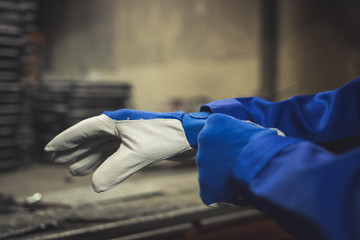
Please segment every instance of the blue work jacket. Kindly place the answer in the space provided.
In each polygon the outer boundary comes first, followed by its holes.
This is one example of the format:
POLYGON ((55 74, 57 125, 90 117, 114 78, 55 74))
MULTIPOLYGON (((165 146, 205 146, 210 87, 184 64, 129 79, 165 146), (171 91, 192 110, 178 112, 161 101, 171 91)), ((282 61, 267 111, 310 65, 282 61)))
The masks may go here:
POLYGON ((242 120, 249 120, 265 127, 278 128, 288 137, 268 136, 249 143, 242 156, 246 156, 246 159, 235 159, 239 162, 246 161, 246 164, 235 164, 231 175, 239 184, 240 191, 250 203, 271 217, 290 232, 303 239, 360 239, 360 77, 336 90, 323 92, 311 95, 296 96, 282 102, 271 102, 256 97, 227 99, 212 102, 202 106, 201 111, 208 111, 226 114, 242 120), (255 172, 249 178, 248 172, 255 172))

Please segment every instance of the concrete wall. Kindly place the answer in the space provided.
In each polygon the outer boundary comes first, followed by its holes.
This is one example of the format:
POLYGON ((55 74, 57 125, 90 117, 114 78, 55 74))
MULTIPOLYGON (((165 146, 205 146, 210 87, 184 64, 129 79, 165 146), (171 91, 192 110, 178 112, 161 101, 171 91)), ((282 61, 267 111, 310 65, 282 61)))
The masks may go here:
POLYGON ((177 98, 186 99, 202 96, 210 100, 239 96, 255 95, 258 90, 259 46, 259 0, 138 0, 53 0, 42 3, 47 10, 43 15, 44 27, 48 42, 47 54, 43 74, 44 80, 58 80, 75 79, 93 81, 129 81, 134 86, 133 97, 134 108, 146 110, 167 110, 167 102, 177 98))
POLYGON ((315 0, 311 1, 291 0, 281 0, 280 5, 280 35, 278 93, 278 99, 284 99, 299 94, 308 94, 320 91, 329 90, 336 88, 350 81, 356 77, 360 76, 360 42, 359 33, 360 26, 353 28, 350 23, 356 24, 354 17, 360 10, 360 5, 358 1, 348 0, 341 1, 335 0, 315 0), (357 12, 355 15, 351 15, 352 11, 357 12))
MULTIPOLYGON (((133 108, 154 111, 170 110, 167 103, 179 99, 192 99, 197 96, 204 96, 206 101, 232 97, 250 96, 259 94, 260 64, 260 0, 42 0, 43 12, 42 22, 48 43, 43 70, 43 79, 50 80, 127 81, 133 85, 133 108)), ((352 12, 355 20, 360 7, 357 0, 314 0, 310 1, 296 0, 279 0, 279 62, 277 92, 277 100, 285 99, 297 94, 307 94, 336 88, 358 76, 360 71, 360 51, 359 24, 351 29, 347 14, 352 12)), ((188 109, 197 111, 197 104, 193 104, 194 109, 188 109)))

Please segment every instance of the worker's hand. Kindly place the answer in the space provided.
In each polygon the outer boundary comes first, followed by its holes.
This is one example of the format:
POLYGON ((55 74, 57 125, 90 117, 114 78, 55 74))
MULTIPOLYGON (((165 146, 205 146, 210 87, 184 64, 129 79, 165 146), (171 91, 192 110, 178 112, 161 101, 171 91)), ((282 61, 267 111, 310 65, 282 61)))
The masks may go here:
POLYGON ((239 204, 236 198, 239 192, 239 183, 235 183, 235 181, 232 177, 232 171, 234 166, 237 161, 243 161, 243 164, 246 164, 246 156, 242 155, 242 151, 246 148, 249 143, 267 135, 284 135, 279 130, 275 129, 264 128, 248 121, 244 121, 222 114, 212 114, 207 120, 203 128, 198 136, 198 150, 196 159, 199 175, 200 195, 204 203, 211 206, 218 206, 219 203, 234 204, 239 204))
POLYGON ((86 175, 96 169, 93 175, 93 187, 96 192, 100 192, 108 190, 114 187, 131 175, 150 164, 169 158, 191 149, 197 147, 197 136, 209 115, 207 112, 203 112, 186 114, 182 112, 166 113, 156 113, 123 109, 111 112, 105 112, 101 115, 84 120, 61 133, 48 143, 44 150, 53 152, 53 158, 55 162, 60 164, 71 163, 70 172, 74 175, 86 175))

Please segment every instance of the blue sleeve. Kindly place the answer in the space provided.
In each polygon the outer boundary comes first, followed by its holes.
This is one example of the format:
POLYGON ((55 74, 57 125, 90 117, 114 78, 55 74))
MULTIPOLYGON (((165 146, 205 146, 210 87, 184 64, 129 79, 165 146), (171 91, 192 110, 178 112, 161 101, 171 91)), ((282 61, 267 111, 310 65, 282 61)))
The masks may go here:
POLYGON ((256 207, 270 216, 286 229, 302 239, 360 239, 360 147, 339 155, 332 154, 321 147, 310 142, 275 136, 268 136, 251 142, 242 152, 232 169, 231 180, 237 183, 240 193, 256 207))
POLYGON ((336 90, 324 92, 312 95, 297 96, 281 102, 270 102, 260 98, 255 97, 219 100, 202 106, 201 111, 210 111, 214 113, 222 113, 243 120, 249 120, 266 127, 274 127, 279 129, 289 136, 305 139, 314 142, 327 142, 351 137, 360 135, 360 78, 358 78, 336 90))

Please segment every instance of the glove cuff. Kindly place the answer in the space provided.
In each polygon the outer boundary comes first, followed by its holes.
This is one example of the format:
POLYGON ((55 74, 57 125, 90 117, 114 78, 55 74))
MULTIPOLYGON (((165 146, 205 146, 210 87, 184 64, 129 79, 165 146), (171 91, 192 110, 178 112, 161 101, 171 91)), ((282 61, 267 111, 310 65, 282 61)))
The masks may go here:
POLYGON ((197 142, 197 137, 199 133, 202 129, 207 119, 210 115, 212 113, 208 112, 196 112, 194 113, 189 113, 184 115, 182 120, 182 124, 184 129, 185 134, 189 143, 192 148, 197 148, 198 143, 197 142))
POLYGON ((197 148, 197 137, 204 125, 206 120, 210 116, 210 112, 200 112, 190 113, 186 114, 182 111, 166 113, 158 113, 154 112, 140 111, 128 109, 122 109, 115 111, 108 111, 104 112, 104 114, 114 120, 120 121, 129 120, 140 120, 163 119, 175 119, 179 120, 182 124, 187 139, 189 143, 192 148, 197 148))

